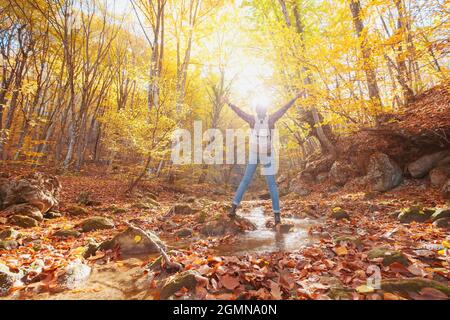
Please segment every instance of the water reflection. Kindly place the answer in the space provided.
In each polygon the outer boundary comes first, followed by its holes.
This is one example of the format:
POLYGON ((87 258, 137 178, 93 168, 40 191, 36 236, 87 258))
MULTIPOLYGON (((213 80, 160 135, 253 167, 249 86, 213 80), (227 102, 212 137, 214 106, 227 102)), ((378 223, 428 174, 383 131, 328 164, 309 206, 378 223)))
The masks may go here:
POLYGON ((241 214, 256 225, 256 230, 246 232, 242 235, 240 235, 235 243, 222 245, 217 248, 217 253, 225 255, 269 252, 280 251, 292 251, 296 250, 316 240, 307 233, 310 227, 319 224, 317 220, 294 218, 283 218, 283 223, 293 224, 293 231, 285 233, 266 227, 266 222, 272 218, 264 215, 262 207, 252 209, 248 214, 241 214))

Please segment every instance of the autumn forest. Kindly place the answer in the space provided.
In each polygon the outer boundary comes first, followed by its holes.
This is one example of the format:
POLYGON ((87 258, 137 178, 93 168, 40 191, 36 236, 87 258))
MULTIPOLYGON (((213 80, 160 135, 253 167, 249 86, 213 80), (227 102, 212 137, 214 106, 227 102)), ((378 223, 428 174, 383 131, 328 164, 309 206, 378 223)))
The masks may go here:
POLYGON ((209 300, 449 300, 450 294, 450 1, 441 0, 0 0, 0 300, 20 299, 209 300), (238 146, 228 146, 230 131, 235 135, 238 146), (268 150, 268 165, 261 155, 262 146, 268 150), (174 154, 182 149, 184 163, 174 154), (240 147, 247 152, 239 162, 240 147), (248 129, 248 139, 238 139, 248 129), (175 135, 183 131, 184 142, 175 135))

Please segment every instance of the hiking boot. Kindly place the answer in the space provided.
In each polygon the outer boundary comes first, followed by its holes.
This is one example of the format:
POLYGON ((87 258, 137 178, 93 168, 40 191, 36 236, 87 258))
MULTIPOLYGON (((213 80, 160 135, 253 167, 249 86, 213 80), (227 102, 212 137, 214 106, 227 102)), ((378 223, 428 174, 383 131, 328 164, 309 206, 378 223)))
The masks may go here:
POLYGON ((235 218, 236 216, 237 205, 233 204, 232 204, 231 208, 228 214, 229 217, 231 218, 235 218))
POLYGON ((280 213, 278 212, 274 212, 274 220, 275 226, 281 223, 280 213))

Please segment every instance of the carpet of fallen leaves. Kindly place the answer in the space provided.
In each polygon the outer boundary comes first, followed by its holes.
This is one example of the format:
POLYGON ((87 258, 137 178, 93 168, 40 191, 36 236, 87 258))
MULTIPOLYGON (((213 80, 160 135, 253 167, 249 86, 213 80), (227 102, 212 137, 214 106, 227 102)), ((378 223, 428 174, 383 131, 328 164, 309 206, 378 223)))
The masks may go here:
MULTIPOLYGON (((64 268, 70 261, 81 260, 95 268, 117 262, 123 264, 117 251, 100 252, 85 260, 82 255, 83 248, 89 240, 104 241, 126 228, 126 221, 154 232, 169 244, 171 258, 182 265, 183 270, 196 270, 204 281, 198 281, 196 288, 181 288, 171 298, 208 299, 413 299, 446 299, 438 290, 426 288, 418 292, 389 292, 370 285, 376 271, 382 279, 417 278, 433 279, 447 285, 450 278, 449 238, 448 231, 434 227, 429 223, 401 224, 388 213, 418 203, 428 207, 442 206, 446 203, 440 198, 439 191, 432 188, 425 181, 409 180, 395 190, 367 199, 365 192, 342 189, 333 193, 322 192, 320 187, 309 196, 283 201, 283 215, 320 220, 320 224, 310 228, 309 233, 316 240, 308 245, 299 245, 298 250, 262 253, 250 252, 244 255, 223 255, 218 249, 220 244, 233 244, 238 235, 227 235, 220 237, 203 237, 198 234, 203 222, 198 219, 198 214, 168 217, 167 213, 175 202, 193 201, 209 216, 225 217, 225 206, 232 193, 228 191, 219 192, 206 185, 173 186, 157 181, 145 183, 131 195, 125 195, 126 182, 118 177, 99 175, 60 175, 63 188, 59 210, 63 217, 44 221, 39 227, 20 230, 23 234, 19 241, 20 247, 12 250, 0 250, 0 262, 7 265, 13 272, 26 271, 26 278, 14 286, 6 299, 21 299, 37 297, 44 292, 49 299, 61 292, 57 279, 64 273, 64 268), (72 228, 91 215, 106 216, 114 220, 116 228, 85 233, 78 238, 59 239, 52 236, 55 230, 72 228), (396 262, 385 267, 380 259, 369 260, 367 251, 380 246, 385 246, 402 252, 407 258, 408 266, 396 262), (76 197, 82 191, 89 191, 99 205, 87 207, 88 214, 74 217, 63 214, 67 206, 76 202, 76 197), (152 208, 141 208, 135 205, 144 199, 148 192, 156 194, 159 206, 152 208), (341 207, 349 213, 350 219, 334 220, 329 215, 334 207, 341 207), (175 231, 188 227, 193 230, 192 236, 178 238, 175 231), (358 238, 358 242, 334 240, 339 236, 350 236, 358 238)), ((149 299, 159 298, 158 290, 167 280, 177 275, 163 270, 145 270, 151 280, 143 290, 152 290, 149 299)), ((244 204, 242 214, 250 207, 263 206, 270 221, 270 201, 250 201, 244 204)), ((142 257, 142 270, 157 257, 142 257)), ((72 292, 83 298, 83 286, 72 292)), ((0 226, 7 227, 6 220, 1 220, 0 226)), ((102 298, 102 291, 96 292, 96 298, 102 298)))

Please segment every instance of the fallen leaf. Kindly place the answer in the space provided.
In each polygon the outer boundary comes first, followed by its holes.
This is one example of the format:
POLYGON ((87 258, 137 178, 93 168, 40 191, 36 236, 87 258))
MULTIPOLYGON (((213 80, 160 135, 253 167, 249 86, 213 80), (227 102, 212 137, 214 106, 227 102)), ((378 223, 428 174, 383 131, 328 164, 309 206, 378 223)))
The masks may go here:
POLYGON ((366 285, 361 285, 356 288, 356 289, 357 292, 362 293, 370 293, 375 291, 373 287, 366 285))
POLYGON ((270 291, 273 298, 277 300, 281 300, 282 298, 282 293, 279 284, 271 280, 270 281, 270 291))
POLYGON ((226 289, 231 290, 232 290, 239 286, 239 280, 235 277, 234 277, 227 274, 225 275, 220 277, 220 280, 222 284, 226 289))
POLYGON ((346 255, 348 254, 348 250, 345 247, 341 246, 340 247, 336 247, 334 250, 337 255, 340 256, 346 255))
POLYGON ((403 300, 405 299, 401 297, 392 293, 386 292, 383 295, 383 299, 386 300, 403 300))

